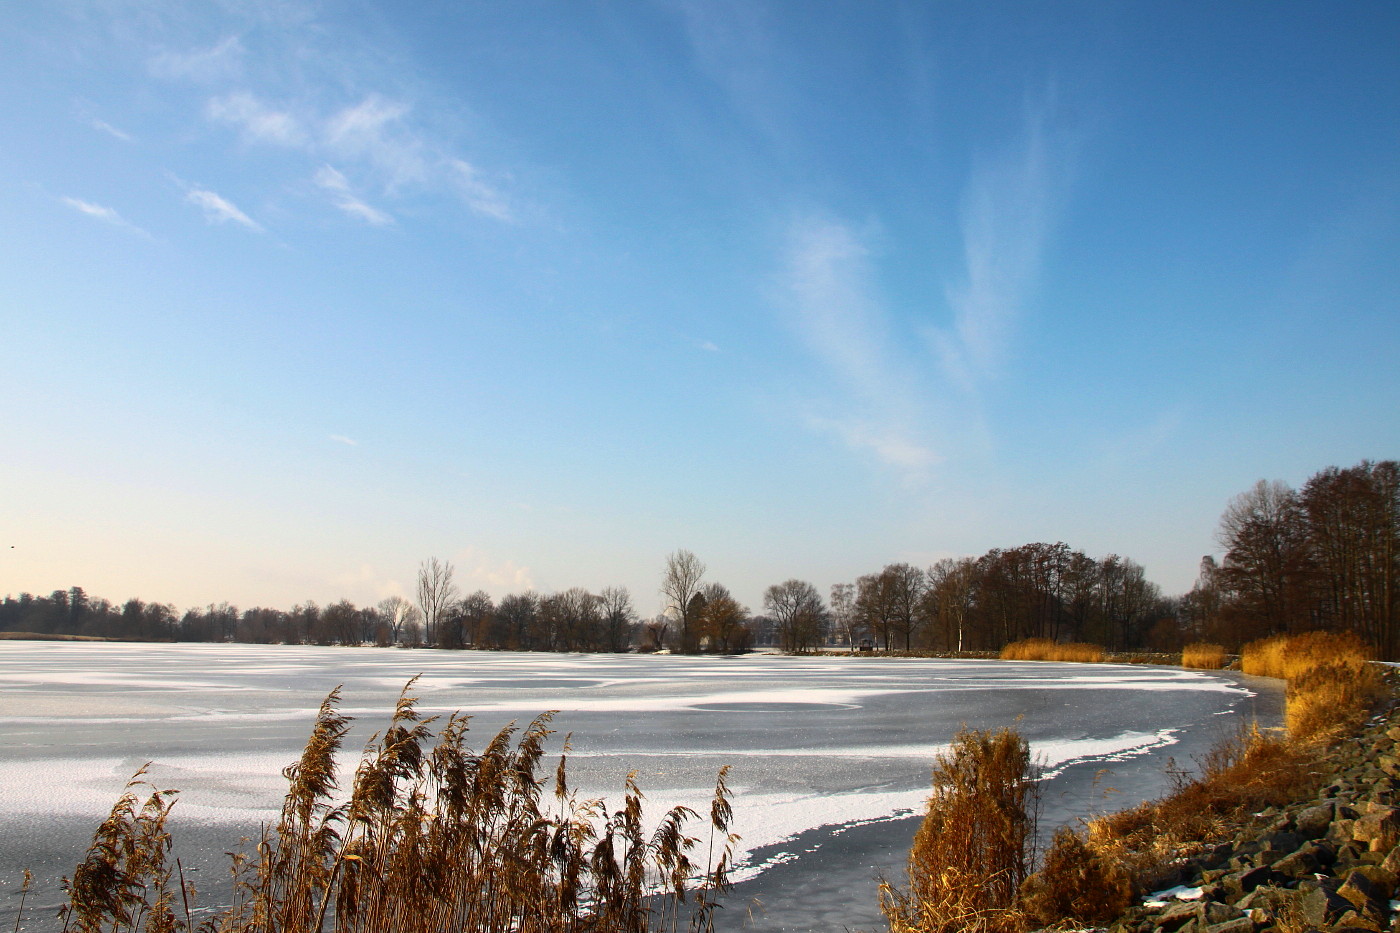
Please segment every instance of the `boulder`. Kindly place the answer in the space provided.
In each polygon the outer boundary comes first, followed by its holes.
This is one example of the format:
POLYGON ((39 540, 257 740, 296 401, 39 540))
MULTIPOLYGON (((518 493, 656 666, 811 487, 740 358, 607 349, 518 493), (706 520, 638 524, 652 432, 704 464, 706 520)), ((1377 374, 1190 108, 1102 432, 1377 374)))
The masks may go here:
POLYGON ((1335 852, 1324 844, 1308 843, 1294 852, 1275 862, 1272 867, 1275 872, 1295 880, 1300 880, 1332 865, 1336 860, 1335 852))
POLYGON ((1364 844, 1372 851, 1391 851, 1400 839, 1400 810, 1377 804, 1374 809, 1360 816, 1352 826, 1352 841, 1364 844))
POLYGON ((1342 916, 1353 909, 1353 904, 1323 885, 1317 885, 1304 893, 1296 902, 1303 920, 1312 927, 1321 929, 1333 926, 1342 916))
POLYGON ((1207 933, 1254 933, 1255 925, 1252 919, 1247 916, 1243 916, 1206 927, 1207 933))
POLYGON ((1295 819, 1295 827, 1298 834, 1310 840, 1320 839, 1325 836, 1334 816, 1335 809, 1332 803, 1328 802, 1306 808, 1298 813, 1295 819))

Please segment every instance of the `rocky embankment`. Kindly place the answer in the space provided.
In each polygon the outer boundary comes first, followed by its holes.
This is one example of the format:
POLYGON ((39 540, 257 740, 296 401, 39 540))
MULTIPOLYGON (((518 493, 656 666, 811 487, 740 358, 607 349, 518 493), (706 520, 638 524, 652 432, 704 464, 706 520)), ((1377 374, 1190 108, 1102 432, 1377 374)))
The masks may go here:
POLYGON ((1359 734, 1331 748, 1322 763, 1322 785, 1315 796, 1258 814, 1235 838, 1217 845, 1183 863, 1168 883, 1177 883, 1130 910, 1110 927, 1112 933, 1246 933, 1323 931, 1327 933, 1400 933, 1400 902, 1395 902, 1400 870, 1400 713, 1394 700, 1384 712, 1374 717, 1359 734))

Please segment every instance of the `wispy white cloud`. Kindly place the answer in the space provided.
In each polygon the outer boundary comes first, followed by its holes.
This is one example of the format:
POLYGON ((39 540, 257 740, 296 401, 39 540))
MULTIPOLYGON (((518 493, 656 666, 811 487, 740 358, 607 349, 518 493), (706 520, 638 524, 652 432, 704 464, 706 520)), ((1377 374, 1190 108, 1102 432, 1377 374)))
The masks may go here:
POLYGON ((71 197, 62 197, 62 202, 71 208, 83 214, 113 226, 150 239, 150 233, 123 218, 114 208, 71 197))
POLYGON ((478 213, 506 222, 511 222, 515 220, 514 214, 505 196, 500 190, 486 182, 476 168, 463 160, 454 158, 448 160, 447 164, 451 179, 458 192, 468 206, 478 213))
POLYGON ((783 278, 798 335, 848 386, 869 401, 888 395, 884 347, 885 314, 873 298, 867 248, 848 226, 830 219, 807 217, 794 224, 789 233, 787 258, 783 278))
POLYGON ((779 279, 791 327, 843 388, 843 395, 835 404, 844 414, 806 414, 807 427, 834 437, 848 447, 911 476, 922 473, 941 459, 929 441, 915 376, 889 336, 890 323, 874 287, 868 248, 851 227, 830 219, 806 217, 789 230, 787 259, 779 279))
POLYGON ((712 353, 719 353, 720 349, 718 345, 709 340, 701 340, 696 343, 697 348, 704 351, 712 353))
POLYGON ((1048 127, 1050 112, 1048 105, 1028 106, 1023 134, 1018 144, 998 157, 981 163, 974 171, 965 192, 962 211, 963 275, 945 289, 945 298, 953 316, 952 327, 932 331, 932 343, 947 376, 966 391, 999 372, 1016 323, 1037 277, 1049 229, 1054 202, 1065 173, 1066 143, 1048 127))
POLYGON ((92 127, 117 139, 128 143, 133 142, 133 137, 126 132, 100 119, 93 119, 89 122, 92 127))
POLYGON ((234 223, 255 232, 264 232, 264 228, 236 206, 215 192, 197 187, 190 187, 186 194, 186 202, 201 208, 210 223, 234 223))
POLYGON ((364 202, 351 191, 349 183, 343 173, 328 165, 324 165, 314 174, 314 181, 320 187, 330 193, 333 204, 345 213, 374 225, 385 225, 394 223, 392 216, 364 202))
POLYGON ((298 118, 288 111, 271 108, 247 92, 238 92, 211 99, 206 106, 206 115, 214 121, 231 124, 239 128, 245 141, 292 147, 300 147, 307 144, 309 137, 298 118))
POLYGON ((358 442, 348 436, 336 434, 332 434, 327 436, 329 440, 348 446, 358 446, 358 442))
MULTIPOLYGON (((358 175, 369 178, 385 197, 395 197, 407 188, 449 192, 478 215, 509 223, 517 220, 508 196, 474 165, 448 151, 412 119, 411 104, 373 93, 327 114, 312 106, 274 106, 245 90, 210 98, 204 110, 208 120, 236 127, 245 143, 287 147, 319 160, 330 160, 359 167, 358 175)), ((349 216, 378 226, 393 222, 390 214, 354 194, 343 172, 323 166, 313 172, 315 184, 333 194, 333 203, 349 216)))
POLYGON ((807 425, 814 430, 835 436, 846 446, 854 450, 867 452, 886 465, 900 470, 910 477, 921 477, 930 469, 943 461, 943 457, 907 429, 877 422, 832 419, 808 415, 807 425))
POLYGON ((370 94, 357 104, 341 109, 324 122, 324 141, 330 151, 347 158, 363 159, 378 168, 385 175, 387 187, 391 189, 410 183, 423 183, 429 174, 422 137, 408 128, 404 118, 411 108, 403 102, 390 100, 378 94, 370 94))
POLYGON ((148 63, 148 69, 153 76, 161 78, 190 80, 200 83, 210 83, 224 79, 235 78, 241 74, 246 50, 237 34, 225 38, 212 46, 182 52, 166 51, 154 56, 148 63))

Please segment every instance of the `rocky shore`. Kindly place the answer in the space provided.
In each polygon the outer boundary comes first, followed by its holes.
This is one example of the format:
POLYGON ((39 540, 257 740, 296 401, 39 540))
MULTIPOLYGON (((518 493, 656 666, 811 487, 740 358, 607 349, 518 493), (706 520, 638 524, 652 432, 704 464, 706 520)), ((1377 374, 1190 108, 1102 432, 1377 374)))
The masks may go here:
POLYGON ((1178 864, 1162 882, 1164 888, 1129 910, 1109 927, 1111 933, 1306 933, 1310 932, 1400 933, 1400 902, 1394 901, 1400 879, 1400 727, 1400 709, 1394 699, 1357 734, 1329 748, 1321 764, 1317 793, 1285 807, 1272 807, 1258 814, 1232 838, 1178 864))

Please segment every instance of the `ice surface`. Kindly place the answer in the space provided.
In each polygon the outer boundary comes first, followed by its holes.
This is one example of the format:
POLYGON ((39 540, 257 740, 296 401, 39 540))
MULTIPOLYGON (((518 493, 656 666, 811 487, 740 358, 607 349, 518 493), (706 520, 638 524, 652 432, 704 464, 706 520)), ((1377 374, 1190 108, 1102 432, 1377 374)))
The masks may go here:
MULTIPOLYGON (((930 767, 960 728, 1016 727, 1050 776, 1050 807, 1070 820, 1099 805, 1093 774, 1106 765, 1140 775, 1161 771, 1152 756, 1198 732, 1222 733, 1230 725, 1219 713, 1257 715, 1255 692, 1236 675, 1145 667, 864 658, 746 656, 738 658, 526 654, 232 645, 152 645, 0 642, 0 809, 11 845, 0 847, 0 878, 20 867, 27 852, 48 851, 61 870, 72 870, 92 829, 136 770, 149 760, 152 782, 181 790, 172 825, 178 841, 184 827, 231 842, 274 817, 286 786, 279 772, 298 756, 322 697, 342 684, 342 711, 356 718, 341 765, 349 772, 366 740, 387 721, 399 691, 412 676, 425 715, 461 710, 473 716, 470 745, 480 748, 499 727, 557 709, 554 728, 573 734, 568 773, 580 797, 617 802, 628 770, 636 768, 654 820, 675 803, 706 813, 718 769, 730 764, 735 829, 742 837, 738 876, 751 881, 779 863, 787 871, 810 856, 805 840, 818 828, 878 823, 921 811, 929 793, 930 767), (84 831, 68 837, 51 830, 56 815, 84 831)), ((1113 781, 1125 795, 1154 784, 1123 774, 1113 781)))

